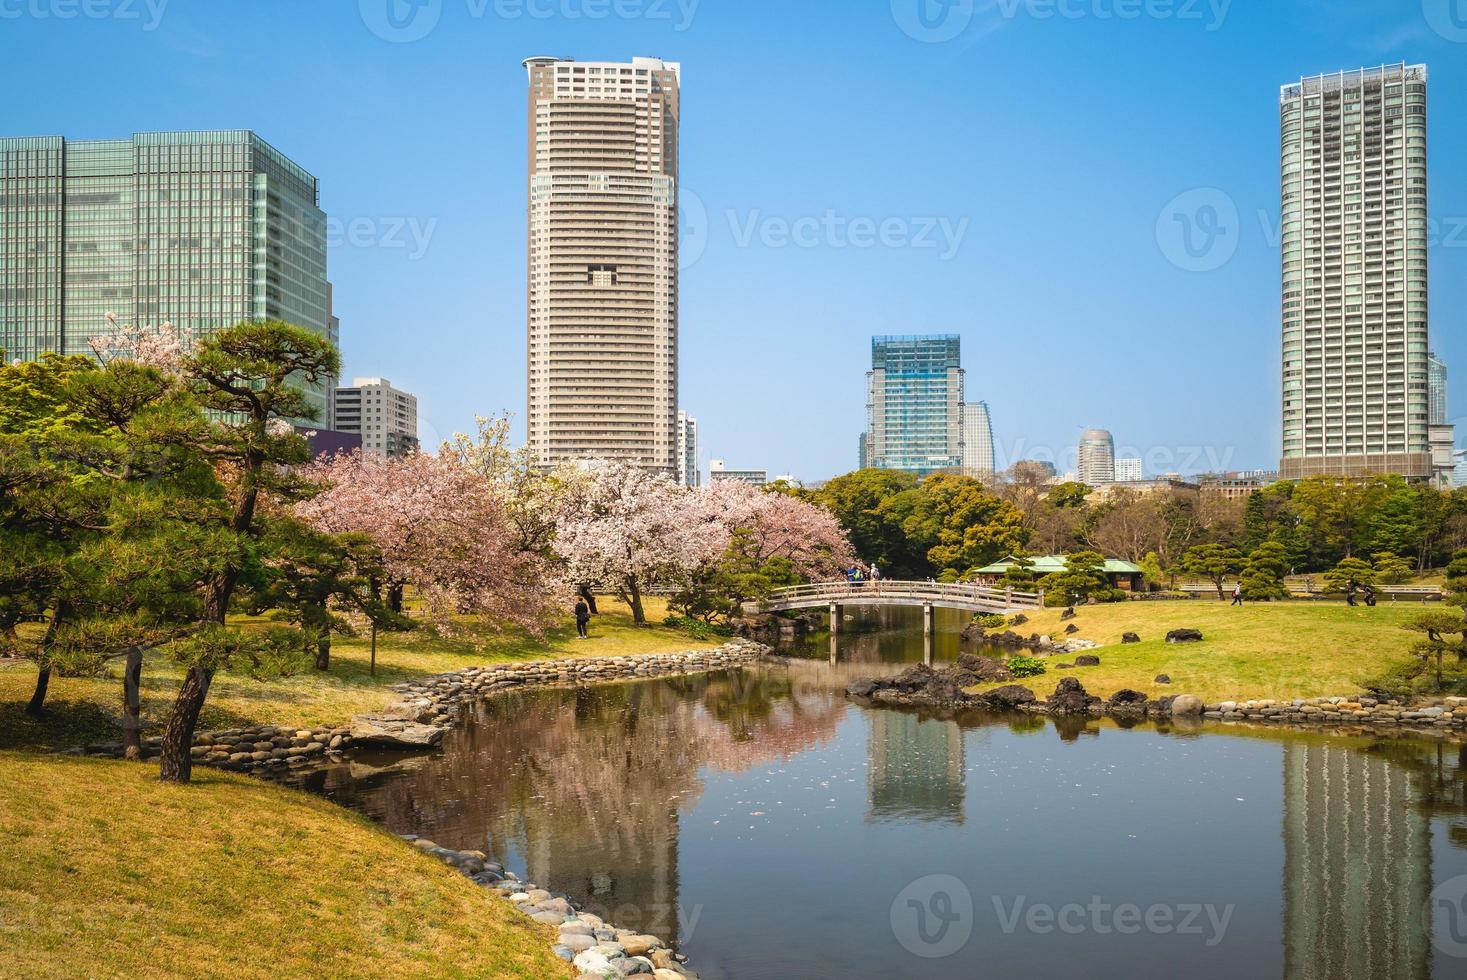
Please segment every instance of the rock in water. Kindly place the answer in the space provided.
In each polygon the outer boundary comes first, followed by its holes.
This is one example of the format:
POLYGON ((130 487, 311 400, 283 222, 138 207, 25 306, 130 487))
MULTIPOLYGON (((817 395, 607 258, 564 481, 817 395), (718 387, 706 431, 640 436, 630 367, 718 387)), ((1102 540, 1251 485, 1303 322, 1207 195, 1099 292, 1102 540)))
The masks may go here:
POLYGON ((991 707, 998 709, 1014 709, 1021 705, 1035 702, 1037 698, 1033 691, 1020 685, 1007 685, 978 696, 991 707))
POLYGON ((377 714, 365 714, 354 717, 349 728, 353 741, 370 744, 422 748, 436 746, 442 739, 447 729, 431 725, 425 725, 400 716, 377 714))
POLYGON ((1166 642, 1170 644, 1175 643, 1200 642, 1204 638, 1202 633, 1195 629, 1177 629, 1169 632, 1166 638, 1166 642))
POLYGON ((1172 701, 1170 707, 1171 716, 1193 717, 1202 715, 1204 708, 1204 702, 1197 696, 1184 694, 1176 696, 1172 701))
POLYGON ((1045 703, 1051 715, 1089 714, 1093 705, 1099 705, 1100 699, 1088 694, 1079 680, 1075 678, 1064 678, 1059 682, 1054 693, 1045 703))

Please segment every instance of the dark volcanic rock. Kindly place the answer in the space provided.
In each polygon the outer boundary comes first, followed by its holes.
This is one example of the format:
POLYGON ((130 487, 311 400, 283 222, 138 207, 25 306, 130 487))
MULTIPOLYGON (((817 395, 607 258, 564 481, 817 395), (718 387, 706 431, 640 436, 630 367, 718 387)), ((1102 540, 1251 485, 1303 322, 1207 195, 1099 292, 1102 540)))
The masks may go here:
POLYGON ((1079 632, 1079 628, 1074 624, 1070 622, 1066 627, 1064 632, 1068 635, 1072 635, 1079 632))
POLYGON ((969 654, 961 654, 957 660, 957 670, 971 676, 973 680, 962 680, 962 686, 970 686, 974 684, 1013 680, 1014 676, 1003 661, 993 658, 969 654))
POLYGON ((1066 607, 1062 612, 1060 616, 1060 620, 1063 621, 1069 620, 1074 618, 1076 614, 1074 607, 1066 607))
POLYGON ((1160 674, 1155 677, 1154 682, 1160 684, 1171 684, 1171 678, 1166 674, 1160 674))
POLYGON ((1144 693, 1129 689, 1122 689, 1111 696, 1107 703, 1111 713, 1124 713, 1145 714, 1148 698, 1144 693))
POLYGON ((1015 615, 1011 621, 1011 625, 1016 626, 1024 625, 1029 622, 1028 617, 1021 613, 1016 615, 1015 615))
POLYGON ((1128 632, 1123 634, 1122 639, 1122 644, 1134 644, 1142 642, 1139 635, 1133 632, 1128 632))
POLYGON ((1037 699, 1033 691, 1020 685, 1006 685, 979 696, 979 700, 996 709, 1013 709, 1025 704, 1034 703, 1037 699))
POLYGON ((1166 643, 1175 643, 1198 642, 1203 641, 1203 634, 1199 631, 1195 629, 1178 629, 1168 632, 1166 639, 1166 643))
POLYGON ((1090 714, 1093 706, 1100 705, 1100 699, 1088 694, 1079 680, 1075 678, 1064 678, 1058 684, 1053 695, 1046 701, 1047 709, 1051 715, 1090 714))
POLYGON ((869 697, 877 686, 877 682, 869 679, 855 680, 846 686, 846 694, 858 697, 869 697))
POLYGON ((1075 658, 1075 666, 1079 667, 1092 666, 1096 666, 1100 665, 1100 660, 1098 656, 1090 655, 1082 655, 1075 658))
POLYGON ((960 634, 960 639, 964 642, 977 642, 986 639, 986 632, 984 627, 977 623, 970 623, 963 628, 960 634))

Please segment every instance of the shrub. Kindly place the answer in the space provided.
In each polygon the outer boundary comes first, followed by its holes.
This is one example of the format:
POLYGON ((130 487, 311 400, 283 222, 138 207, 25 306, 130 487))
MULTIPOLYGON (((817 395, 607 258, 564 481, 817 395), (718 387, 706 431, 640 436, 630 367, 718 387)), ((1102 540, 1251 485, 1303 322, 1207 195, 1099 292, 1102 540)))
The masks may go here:
POLYGON ((1011 673, 1017 678, 1027 678, 1041 675, 1047 672, 1047 668, 1044 662, 1036 658, 1024 656, 1014 656, 1009 659, 1006 664, 1011 673))
POLYGON ((685 632, 695 639, 704 640, 733 636, 733 629, 727 625, 707 622, 703 620, 688 616, 668 615, 663 622, 665 626, 685 632))
POLYGON ((1112 589, 1096 593, 1094 597, 1097 602, 1106 603, 1115 603, 1126 602, 1130 600, 1132 593, 1121 589, 1112 589))
POLYGON ((1007 617, 1000 614, 983 614, 975 616, 974 622, 985 629, 1002 629, 1009 625, 1007 617))

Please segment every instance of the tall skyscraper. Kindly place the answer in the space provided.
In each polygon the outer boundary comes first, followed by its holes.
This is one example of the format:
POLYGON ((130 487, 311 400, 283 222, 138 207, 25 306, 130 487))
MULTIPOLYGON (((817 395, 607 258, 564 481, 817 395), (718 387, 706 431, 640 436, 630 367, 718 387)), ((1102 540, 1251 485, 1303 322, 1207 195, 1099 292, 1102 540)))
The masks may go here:
POLYGON ((1428 364, 1429 424, 1433 426, 1449 425, 1448 410, 1448 369, 1446 363, 1433 353, 1428 353, 1428 364))
MULTIPOLYGON (((121 140, 79 141, 52 136, 0 139, 0 346, 9 358, 33 359, 45 352, 88 353, 88 340, 106 331, 105 314, 114 311, 121 321, 156 326, 169 321, 188 336, 199 337, 246 319, 282 319, 328 336, 329 318, 325 216, 319 207, 318 180, 253 133, 246 131, 143 132, 121 140)), ((309 392, 324 422, 328 399, 323 385, 309 392)))
POLYGON ((361 435, 364 452, 391 457, 401 457, 419 451, 418 422, 418 405, 416 396, 394 388, 388 380, 381 378, 356 378, 352 386, 338 388, 335 394, 337 431, 361 435))
POLYGON ((995 448, 991 416, 988 404, 983 401, 961 404, 962 468, 965 475, 981 478, 994 475, 995 470, 995 448))
POLYGON ((1099 429, 1089 429, 1083 433, 1078 448, 1077 479, 1082 483, 1095 487, 1116 482, 1113 438, 1108 431, 1099 429))
POLYGON ((960 338, 954 334, 929 336, 875 337, 872 341, 872 369, 868 374, 866 462, 872 467, 903 470, 923 474, 962 467, 962 414, 964 374, 961 364, 960 338))
POLYGON ((530 450, 542 467, 587 458, 614 459, 676 474, 678 311, 678 154, 680 65, 651 58, 634 58, 630 63, 582 62, 540 57, 525 61, 529 77, 528 429, 530 450))
POLYGON ((697 459, 698 455, 697 426, 696 419, 684 411, 678 411, 677 416, 677 447, 678 482, 685 486, 694 487, 700 485, 700 473, 697 459))
POLYGON ((1391 472, 1423 480, 1434 476, 1429 397, 1427 211, 1427 67, 1401 64, 1302 79, 1281 89, 1282 177, 1282 247, 1283 439, 1282 478, 1391 472))

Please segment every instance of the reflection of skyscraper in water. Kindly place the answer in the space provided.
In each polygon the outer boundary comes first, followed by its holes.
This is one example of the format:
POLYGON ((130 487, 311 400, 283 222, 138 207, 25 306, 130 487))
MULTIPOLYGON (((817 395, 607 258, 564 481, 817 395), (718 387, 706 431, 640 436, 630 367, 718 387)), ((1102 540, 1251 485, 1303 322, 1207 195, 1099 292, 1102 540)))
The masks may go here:
POLYGON ((1300 980, 1345 980, 1349 978, 1426 978, 1431 976, 1431 922, 1428 904, 1432 880, 1429 818, 1412 791, 1410 770, 1374 752, 1323 745, 1288 743, 1284 745, 1284 915, 1285 977, 1300 980))
POLYGON ((871 722, 868 737, 868 820, 916 817, 962 823, 964 815, 964 757, 963 734, 956 722, 921 719, 913 714, 888 710, 877 710, 866 713, 871 722))

